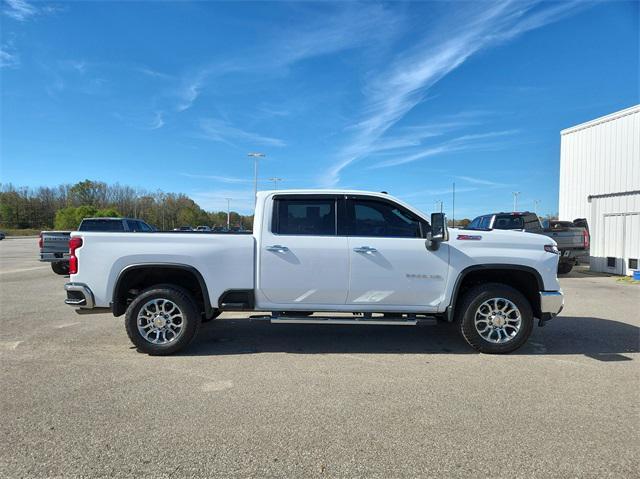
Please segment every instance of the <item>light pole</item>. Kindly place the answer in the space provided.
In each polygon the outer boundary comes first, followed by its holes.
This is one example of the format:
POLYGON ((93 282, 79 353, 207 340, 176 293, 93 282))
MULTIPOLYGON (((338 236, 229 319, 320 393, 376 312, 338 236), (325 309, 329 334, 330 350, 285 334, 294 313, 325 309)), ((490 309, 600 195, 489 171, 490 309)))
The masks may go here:
POLYGON ((230 230, 230 204, 231 198, 225 198, 227 202, 227 230, 230 230))
POLYGON ((513 208, 513 212, 516 212, 517 210, 517 204, 518 196, 522 193, 520 192, 513 192, 513 197, 514 203, 513 208))
POLYGON ((536 216, 537 218, 538 216, 538 205, 539 205, 541 201, 539 200, 534 200, 534 212, 536 216))
POLYGON ((258 158, 264 158, 266 154, 259 152, 250 152, 247 156, 254 158, 254 206, 257 202, 258 177, 258 158))
POLYGON ((275 177, 271 177, 273 178, 269 178, 269 180, 274 182, 274 190, 277 190, 278 188, 277 184, 278 182, 283 180, 283 178, 275 177))

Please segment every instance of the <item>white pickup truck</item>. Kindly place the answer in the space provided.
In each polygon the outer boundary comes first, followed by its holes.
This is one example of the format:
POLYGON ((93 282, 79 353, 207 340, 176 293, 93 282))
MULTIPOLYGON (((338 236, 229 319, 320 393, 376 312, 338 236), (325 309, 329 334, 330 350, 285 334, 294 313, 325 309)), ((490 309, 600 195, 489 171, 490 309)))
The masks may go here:
POLYGON ((67 303, 83 313, 111 311, 116 317, 125 314, 126 333, 139 351, 157 355, 174 353, 188 345, 203 321, 211 320, 224 311, 262 311, 271 322, 290 323, 413 325, 425 318, 456 322, 466 342, 483 353, 506 353, 515 350, 528 339, 536 318, 540 326, 558 314, 563 306, 563 296, 556 275, 559 253, 553 240, 540 235, 502 230, 484 231, 447 230, 444 214, 432 213, 430 221, 417 210, 385 193, 336 190, 292 190, 259 192, 257 198, 253 234, 129 233, 73 232, 70 241, 70 280, 66 285, 67 303))

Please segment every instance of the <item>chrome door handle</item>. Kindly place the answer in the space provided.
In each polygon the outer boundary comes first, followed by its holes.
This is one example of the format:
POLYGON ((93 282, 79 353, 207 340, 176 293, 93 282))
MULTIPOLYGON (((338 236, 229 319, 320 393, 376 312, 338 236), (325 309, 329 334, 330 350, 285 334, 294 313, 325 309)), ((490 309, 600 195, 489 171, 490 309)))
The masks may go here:
POLYGON ((353 249, 354 252, 361 253, 367 253, 365 254, 373 253, 377 252, 377 249, 372 247, 366 246, 360 246, 362 247, 357 247, 353 249))
POLYGON ((285 246, 279 245, 273 245, 271 246, 266 247, 267 252, 268 251, 275 252, 280 252, 280 253, 289 251, 289 248, 285 246))

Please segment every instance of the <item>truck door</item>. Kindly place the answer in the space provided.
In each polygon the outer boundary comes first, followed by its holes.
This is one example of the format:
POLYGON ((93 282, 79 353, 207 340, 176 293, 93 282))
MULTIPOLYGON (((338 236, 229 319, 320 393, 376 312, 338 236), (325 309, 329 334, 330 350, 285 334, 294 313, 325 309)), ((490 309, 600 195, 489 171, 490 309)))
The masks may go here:
POLYGON ((344 203, 335 195, 275 195, 273 200, 270 221, 264 223, 259 249, 257 290, 271 306, 302 310, 311 305, 337 305, 344 306, 348 290, 349 272, 349 261, 346 236, 337 236, 338 214, 338 205, 344 203))
POLYGON ((448 267, 448 245, 443 242, 437 251, 430 251, 426 247, 424 238, 429 227, 427 222, 395 202, 375 197, 351 197, 346 204, 347 227, 351 268, 347 304, 367 306, 365 310, 425 311, 435 311, 444 298, 448 267))

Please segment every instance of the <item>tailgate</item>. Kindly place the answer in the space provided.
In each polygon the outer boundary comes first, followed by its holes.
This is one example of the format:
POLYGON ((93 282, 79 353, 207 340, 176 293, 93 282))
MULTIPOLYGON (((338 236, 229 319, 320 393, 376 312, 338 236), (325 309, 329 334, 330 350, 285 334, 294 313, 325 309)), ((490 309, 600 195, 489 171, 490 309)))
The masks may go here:
POLYGON ((584 249, 584 238, 582 230, 571 230, 569 231, 549 232, 545 232, 545 235, 551 238, 557 242, 559 249, 584 249))
POLYGON ((42 232, 42 244, 41 253, 58 254, 60 254, 61 259, 64 254, 68 253, 69 245, 70 233, 64 232, 42 232))

